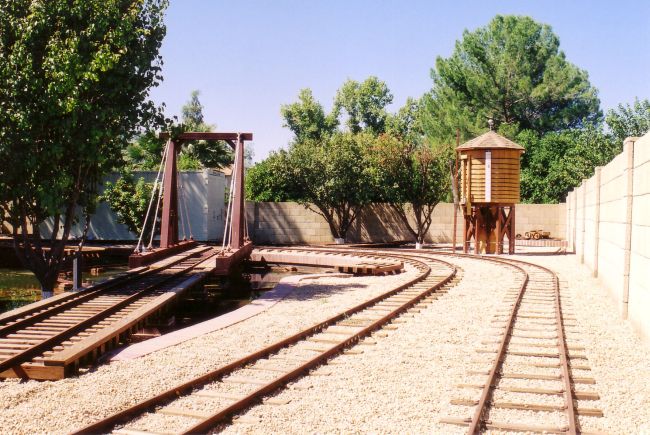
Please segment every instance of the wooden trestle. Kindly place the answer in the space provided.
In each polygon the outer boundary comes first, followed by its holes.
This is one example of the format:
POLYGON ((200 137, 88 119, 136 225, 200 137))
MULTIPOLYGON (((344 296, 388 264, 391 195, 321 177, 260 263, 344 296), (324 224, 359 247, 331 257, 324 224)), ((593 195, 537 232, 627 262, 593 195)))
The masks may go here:
POLYGON ((471 205, 471 207, 468 214, 467 208, 463 208, 464 214, 463 249, 464 253, 469 253, 470 245, 474 241, 474 254, 502 254, 504 251, 504 240, 507 235, 508 241, 508 254, 514 254, 515 248, 515 204, 498 204, 492 203, 486 204, 476 203, 471 205))

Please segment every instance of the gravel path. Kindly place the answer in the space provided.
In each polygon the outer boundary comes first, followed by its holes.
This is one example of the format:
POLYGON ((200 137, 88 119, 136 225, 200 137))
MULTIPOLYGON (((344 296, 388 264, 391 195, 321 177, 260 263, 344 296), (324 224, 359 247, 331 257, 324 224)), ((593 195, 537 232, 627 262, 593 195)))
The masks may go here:
MULTIPOLYGON (((225 428, 226 433, 464 433, 465 428, 438 423, 441 417, 469 417, 473 408, 450 405, 450 399, 477 399, 481 390, 458 388, 458 383, 482 383, 484 376, 467 376, 469 370, 487 370, 486 354, 476 353, 474 349, 495 347, 480 341, 489 340, 491 319, 507 290, 518 285, 509 268, 471 259, 460 259, 456 261, 463 271, 460 283, 416 314, 406 314, 394 330, 382 330, 353 350, 363 352, 342 355, 278 392, 279 406, 268 403, 253 407, 236 419, 235 424, 225 428)), ((0 425, 3 433, 65 432, 77 428, 171 386, 224 364, 380 293, 414 276, 413 269, 403 274, 385 277, 327 278, 304 284, 289 298, 268 311, 241 323, 135 360, 107 364, 77 378, 54 382, 20 382, 13 380, 0 382, 0 425)), ((605 417, 580 417, 582 429, 616 434, 650 433, 650 347, 638 338, 628 323, 620 320, 606 290, 586 269, 578 266, 574 256, 521 255, 514 257, 549 267, 560 275, 563 303, 577 319, 566 335, 570 344, 584 345, 590 371, 579 371, 573 375, 596 378, 596 385, 580 385, 580 390, 598 392, 602 398, 599 402, 581 401, 580 406, 601 408, 605 417)), ((562 403, 554 396, 547 398, 549 403, 562 403)), ((529 401, 538 403, 539 396, 531 395, 529 401)))
POLYGON ((20 381, 13 379, 0 381, 0 426, 2 434, 21 433, 65 433, 81 427, 171 387, 237 359, 257 349, 275 342, 382 293, 416 276, 416 271, 408 265, 406 272, 396 275, 377 277, 324 278, 302 282, 300 287, 281 302, 267 311, 238 324, 134 360, 114 362, 100 366, 78 377, 54 382, 20 381))

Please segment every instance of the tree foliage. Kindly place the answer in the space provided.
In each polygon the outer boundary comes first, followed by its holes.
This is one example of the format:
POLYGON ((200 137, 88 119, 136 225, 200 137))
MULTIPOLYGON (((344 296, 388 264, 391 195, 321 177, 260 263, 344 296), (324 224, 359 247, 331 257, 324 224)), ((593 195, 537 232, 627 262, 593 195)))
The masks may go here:
MULTIPOLYGON (((184 170, 188 170, 192 169, 197 170, 204 167, 220 169, 232 164, 233 160, 233 154, 231 149, 224 141, 189 141, 184 143, 184 147, 179 156, 179 169, 184 170)), ((194 90, 191 94, 190 99, 182 108, 182 124, 185 131, 200 132, 210 132, 215 130, 216 126, 204 123, 203 106, 199 100, 200 91, 194 90)))
POLYGON ((329 114, 326 114, 323 107, 314 97, 310 89, 302 89, 299 94, 298 101, 281 107, 281 113, 284 120, 284 127, 287 127, 294 133, 296 141, 301 142, 307 140, 319 140, 335 132, 339 124, 338 120, 339 112, 336 108, 329 114))
MULTIPOLYGON (((147 182, 141 177, 136 181, 133 173, 127 170, 122 172, 120 177, 115 183, 107 182, 103 193, 99 199, 108 203, 112 210, 116 213, 119 223, 126 225, 130 232, 139 235, 142 230, 153 188, 152 184, 147 182)), ((145 234, 145 239, 151 234, 145 234)))
POLYGON ((624 139, 630 136, 640 136, 650 131, 650 102, 646 100, 640 101, 636 99, 633 105, 620 103, 617 110, 613 109, 607 112, 606 125, 602 123, 554 132, 549 132, 541 135, 531 130, 522 131, 516 138, 517 142, 526 148, 522 161, 521 191, 524 201, 538 203, 555 203, 563 201, 570 190, 580 184, 582 180, 593 175, 594 167, 605 165, 621 152, 624 139))
MULTIPOLYGON (((230 165, 233 160, 233 153, 228 145, 220 141, 183 141, 183 146, 179 154, 177 164, 179 170, 199 170, 206 167, 220 169, 230 165)), ((126 160, 131 170, 158 170, 165 145, 165 140, 159 139, 156 131, 152 129, 144 132, 128 145, 126 152, 126 160)), ((204 122, 203 106, 199 99, 200 93, 197 89, 191 92, 189 101, 181 109, 182 117, 180 125, 176 125, 170 120, 157 126, 167 130, 174 129, 179 131, 206 132, 214 131, 215 126, 204 122)))
POLYGON ((388 113, 385 107, 392 102, 393 97, 387 85, 376 77, 372 76, 360 83, 353 80, 347 80, 338 91, 334 103, 335 112, 338 113, 341 109, 345 110, 347 117, 346 123, 350 132, 355 133, 366 131, 376 135, 384 132, 388 113))
POLYGON ((487 118, 492 118, 500 132, 512 137, 522 130, 527 129, 541 133, 581 127, 587 123, 593 123, 601 118, 597 91, 589 82, 587 73, 566 60, 565 54, 561 51, 559 38, 548 25, 538 23, 529 17, 497 15, 488 25, 472 32, 464 31, 462 40, 456 42, 454 51, 449 58, 438 57, 431 73, 433 80, 433 88, 426 98, 428 117, 427 134, 443 141, 451 141, 455 135, 456 128, 460 128, 464 139, 469 139, 485 130, 487 118))
POLYGON ((246 181, 245 186, 247 199, 256 201, 269 202, 274 202, 297 201, 303 197, 299 187, 288 169, 291 163, 289 153, 283 149, 276 152, 273 152, 264 160, 251 167, 246 173, 246 181))
POLYGON ((165 31, 163 16, 167 0, 126 0, 109 2, 97 0, 51 0, 47 1, 15 0, 0 2, 0 160, 13 163, 0 170, 0 204, 7 210, 17 253, 23 264, 34 272, 45 291, 51 291, 65 257, 64 248, 79 205, 87 216, 95 197, 97 182, 121 160, 123 147, 140 128, 160 118, 160 114, 148 97, 148 90, 160 82, 162 61, 158 53, 165 31), (54 219, 54 229, 49 239, 52 248, 45 251, 40 226, 50 216, 54 219))
POLYGON ((282 107, 286 125, 294 132, 295 137, 287 151, 279 151, 250 169, 247 178, 247 193, 249 199, 260 201, 298 201, 324 217, 334 238, 344 238, 363 207, 371 201, 387 201, 403 220, 417 241, 422 242, 431 222, 432 211, 445 194, 448 184, 443 168, 450 149, 445 146, 435 150, 425 142, 421 120, 421 103, 410 98, 394 116, 388 113, 385 107, 393 100, 387 85, 375 77, 371 77, 360 83, 352 80, 346 81, 336 94, 333 111, 326 115, 322 105, 313 98, 311 91, 302 89, 298 102, 282 107), (346 129, 338 129, 338 116, 346 114, 346 129), (411 211, 415 217, 415 224, 410 221, 411 211))
POLYGON ((602 126, 588 126, 582 129, 573 129, 556 132, 550 132, 540 136, 535 132, 528 130, 521 132, 517 137, 517 142, 526 148, 526 152, 523 157, 521 177, 521 191, 522 197, 526 202, 539 203, 557 203, 564 200, 569 191, 580 184, 582 180, 593 175, 594 167, 605 165, 621 151, 621 144, 612 136, 604 132, 602 126))
POLYGON ((650 131, 650 100, 646 99, 640 101, 637 97, 632 105, 628 104, 619 104, 617 109, 612 109, 607 112, 606 119, 606 123, 617 141, 622 144, 627 137, 640 137, 650 131))
POLYGON ((371 135, 362 133, 356 134, 346 133, 336 133, 318 142, 308 141, 295 143, 288 155, 287 178, 293 182, 293 191, 300 193, 297 201, 324 217, 328 224, 333 237, 345 239, 348 230, 359 214, 364 205, 368 204, 376 194, 376 191, 367 161, 367 152, 373 139, 371 135))
POLYGON ((378 137, 373 148, 372 161, 377 179, 377 184, 382 200, 387 203, 400 218, 417 243, 423 243, 432 221, 432 214, 438 203, 448 195, 449 187, 446 164, 449 153, 445 147, 433 147, 423 140, 411 139, 384 134, 378 137), (413 222, 409 217, 413 215, 413 222))

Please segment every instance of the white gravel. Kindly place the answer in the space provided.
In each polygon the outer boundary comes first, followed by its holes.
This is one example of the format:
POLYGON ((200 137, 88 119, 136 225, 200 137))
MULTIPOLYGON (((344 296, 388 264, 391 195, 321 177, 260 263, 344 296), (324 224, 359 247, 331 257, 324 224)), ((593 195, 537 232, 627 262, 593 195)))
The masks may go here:
POLYGON ((2 434, 64 433, 77 429, 146 398, 221 366, 264 346, 275 342, 382 293, 416 276, 414 269, 408 265, 406 272, 390 276, 340 278, 328 277, 306 282, 281 302, 265 312, 232 326, 134 360, 120 361, 102 365, 78 377, 52 382, 6 380, 0 382, 0 426, 2 434))
POLYGON ((460 283, 412 317, 405 317, 396 330, 385 330, 374 335, 375 345, 361 346, 364 354, 339 356, 321 370, 331 370, 330 376, 307 376, 294 384, 314 387, 306 389, 282 390, 276 397, 290 400, 289 404, 278 406, 262 405, 252 408, 244 414, 246 423, 237 423, 224 429, 226 433, 463 433, 464 428, 440 424, 439 419, 444 416, 469 416, 470 408, 449 405, 452 398, 477 398, 481 390, 460 389, 455 384, 466 382, 480 382, 481 376, 467 378, 467 370, 479 370, 480 366, 471 362, 477 340, 491 316, 490 310, 500 302, 505 291, 497 282, 509 282, 513 277, 502 267, 463 259, 457 261, 464 271, 460 283))
POLYGON ((537 256, 525 255, 514 257, 527 261, 532 261, 552 269, 559 275, 563 309, 575 314, 576 321, 566 323, 578 325, 574 327, 567 326, 567 340, 572 344, 585 346, 585 350, 571 353, 587 355, 588 360, 575 360, 575 364, 591 366, 591 371, 574 371, 574 376, 593 377, 596 381, 596 385, 578 384, 578 390, 597 392, 602 398, 598 401, 579 401, 579 406, 600 408, 604 413, 604 417, 592 417, 578 416, 583 431, 598 431, 613 434, 650 434, 650 345, 644 343, 634 331, 630 323, 621 319, 614 303, 603 284, 593 277, 588 269, 581 265, 574 254, 553 256, 541 255, 537 256))
MULTIPOLYGON (((505 267, 469 259, 457 259, 463 273, 463 281, 436 300, 418 307, 420 312, 407 315, 391 329, 376 332, 368 344, 354 347, 362 354, 344 354, 278 392, 276 398, 289 401, 285 405, 261 404, 243 413, 232 426, 218 428, 228 433, 463 433, 467 428, 439 423, 441 417, 470 417, 474 407, 450 405, 450 399, 477 400, 480 389, 459 388, 457 384, 483 383, 486 375, 468 375, 468 371, 486 371, 494 354, 475 352, 478 348, 495 349, 497 345, 480 343, 498 340, 499 324, 492 323, 494 310, 509 292, 518 289, 519 280, 505 267)), ((76 378, 55 382, 0 382, 0 425, 3 433, 65 432, 75 429, 161 390, 203 373, 369 298, 415 275, 413 269, 403 275, 341 279, 328 278, 301 286, 295 295, 264 313, 233 326, 135 360, 107 364, 76 378)), ((618 434, 650 433, 650 347, 637 337, 629 324, 619 318, 606 290, 571 255, 549 256, 524 255, 514 257, 548 266, 560 274, 563 308, 577 319, 566 321, 568 344, 587 348, 570 352, 574 355, 585 355, 588 360, 574 359, 573 364, 591 366, 592 371, 573 369, 573 376, 596 378, 596 385, 578 384, 576 390, 599 393, 600 401, 578 401, 578 406, 603 409, 605 417, 580 417, 581 430, 618 434)), ((508 355, 503 370, 512 373, 558 374, 560 369, 525 366, 541 359, 508 355)), ((494 399, 531 403, 563 404, 562 396, 498 392, 494 399)), ((198 404, 194 399, 176 403, 195 410, 205 410, 213 401, 198 404)), ((143 420, 144 428, 166 428, 154 415, 143 420)), ((539 332, 519 330, 517 334, 553 337, 553 327, 539 332)), ((294 366, 292 362, 272 358, 263 365, 278 367, 294 366)), ((532 382, 506 378, 500 385, 531 386, 532 382)), ((541 388, 559 388, 560 382, 538 380, 534 384, 541 388)), ((544 305, 527 304, 526 312, 549 313, 544 305)), ((529 329, 544 328, 544 319, 528 319, 529 329)), ((508 410, 495 410, 490 414, 495 420, 509 417, 508 410)), ((235 392, 252 387, 240 384, 227 384, 228 391, 235 392)), ((265 379, 266 372, 250 370, 250 377, 265 379)), ((565 424, 554 413, 546 424, 565 424)), ((524 344, 541 341, 518 337, 515 341, 524 344)), ((530 421, 539 421, 541 413, 530 413, 530 421)), ((295 354, 295 349, 281 353, 287 357, 295 354)), ((167 416, 167 422, 180 421, 178 417, 167 416)), ((544 362, 556 363, 558 359, 544 358, 544 362)), ((544 348, 528 348, 542 353, 544 348)))

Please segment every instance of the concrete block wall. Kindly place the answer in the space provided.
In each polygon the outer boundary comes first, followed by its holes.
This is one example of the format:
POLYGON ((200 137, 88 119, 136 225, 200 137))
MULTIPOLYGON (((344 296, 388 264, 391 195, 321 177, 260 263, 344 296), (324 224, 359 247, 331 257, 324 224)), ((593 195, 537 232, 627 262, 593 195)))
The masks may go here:
POLYGON ((596 172, 595 176, 585 181, 584 186, 584 238, 583 242, 584 258, 584 263, 593 270, 595 271, 598 263, 594 257, 597 253, 598 242, 595 239, 598 235, 599 194, 600 190, 600 185, 599 178, 600 168, 596 168, 596 172))
POLYGON ((585 236, 584 232, 585 228, 585 183, 583 179, 583 183, 579 187, 575 189, 577 199, 577 203, 575 217, 575 252, 581 263, 584 263, 584 244, 585 236))
POLYGON ((590 268, 609 290, 618 314, 631 322, 637 331, 646 341, 650 342, 650 259, 650 132, 642 137, 626 139, 623 151, 606 166, 596 169, 594 176, 569 193, 566 201, 570 204, 565 215, 567 239, 573 240, 578 260, 590 268))
POLYGON ((620 310, 623 304, 623 287, 625 266, 624 261, 624 256, 626 233, 627 212, 626 199, 624 193, 627 189, 627 155, 623 153, 615 158, 601 170, 600 195, 600 215, 598 245, 598 265, 607 265, 594 272, 609 289, 620 310))
POLYGON ((251 238, 257 243, 285 244, 302 243, 329 243, 333 242, 328 224, 323 217, 299 204, 288 202, 283 203, 265 202, 246 202, 247 221, 251 238))
POLYGON ((630 258, 628 300, 628 316, 635 327, 644 333, 645 338, 650 342, 650 132, 633 143, 632 186, 631 198, 632 206, 630 236, 630 258))
MULTIPOLYGON (((349 240, 357 242, 387 242, 399 240, 414 240, 412 236, 396 212, 386 204, 372 204, 363 210, 358 220, 352 227, 348 235, 349 240)), ((432 215, 432 221, 425 239, 426 242, 438 243, 451 241, 453 230, 453 204, 447 203, 441 203, 436 206, 432 215)), ((461 243, 462 239, 463 223, 462 212, 459 211, 457 226, 457 243, 461 243)), ((414 229, 415 224, 412 216, 409 212, 409 221, 414 229)))
MULTIPOLYGON (((259 244, 312 243, 332 243, 333 239, 325 218, 297 203, 257 203, 249 202, 246 207, 249 226, 249 233, 254 241, 259 244)), ((347 242, 373 242, 377 243, 413 239, 406 227, 397 214, 387 204, 372 204, 365 208, 347 233, 347 242)), ((565 232, 565 204, 518 204, 516 210, 516 231, 522 234, 528 230, 543 229, 551 232, 552 237, 562 237, 565 232)), ((453 225, 453 204, 442 203, 437 205, 432 216, 432 222, 426 237, 426 242, 447 243, 452 241, 453 225)), ((457 244, 462 244, 463 221, 462 212, 458 211, 457 244)))
POLYGON ((565 238, 566 228, 565 216, 566 212, 566 204, 563 203, 559 204, 516 204, 515 229, 517 234, 523 234, 528 231, 533 230, 540 230, 549 231, 552 238, 565 238))

